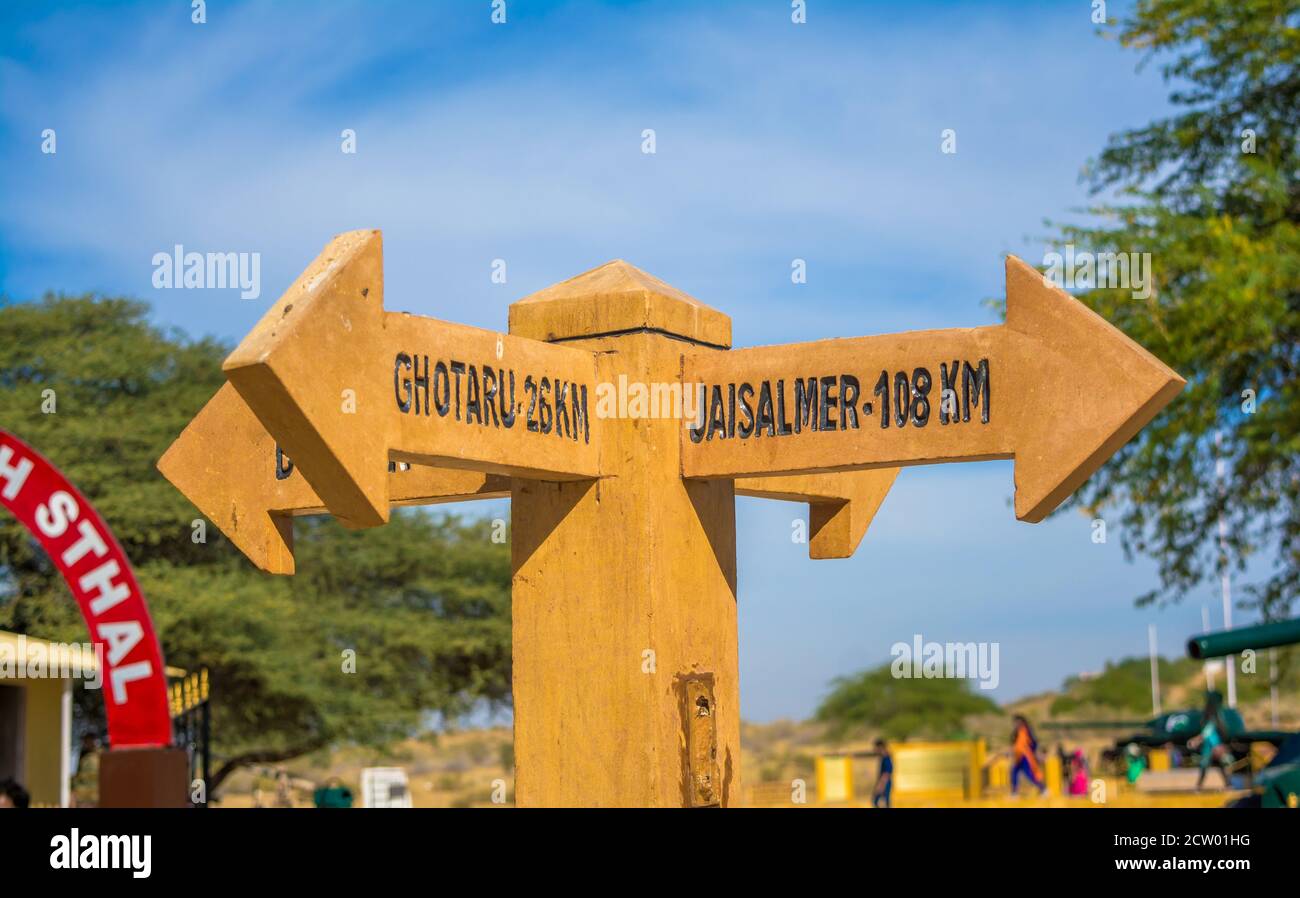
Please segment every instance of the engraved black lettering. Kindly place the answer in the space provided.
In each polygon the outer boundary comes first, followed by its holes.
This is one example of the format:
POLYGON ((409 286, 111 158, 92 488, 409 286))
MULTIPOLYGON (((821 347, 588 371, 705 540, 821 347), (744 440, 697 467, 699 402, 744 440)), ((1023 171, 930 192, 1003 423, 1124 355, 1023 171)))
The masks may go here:
POLYGON ((761 383, 755 436, 759 437, 763 436, 763 430, 767 431, 767 436, 774 436, 775 432, 771 386, 770 382, 765 380, 761 383))
POLYGON ((457 421, 461 420, 461 396, 462 378, 465 373, 465 363, 452 360, 450 364, 450 368, 455 377, 454 395, 455 401, 454 410, 455 412, 454 417, 457 421))
POLYGON ((702 383, 699 386, 699 396, 696 404, 697 414, 697 423, 690 425, 688 431, 692 442, 699 443, 704 439, 704 435, 707 428, 707 417, 705 412, 708 395, 707 385, 702 383))
POLYGON ((873 391, 873 395, 880 397, 881 421, 881 429, 889 429, 890 423, 891 411, 889 405, 889 383, 887 371, 882 370, 879 380, 877 382, 873 391))
POLYGON ((412 394, 411 382, 409 378, 403 377, 401 373, 403 368, 410 370, 411 366, 411 357, 405 353, 398 353, 395 358, 394 373, 394 383, 395 397, 398 409, 404 413, 409 413, 411 408, 412 394))
POLYGON ((496 399, 498 388, 498 374, 489 366, 483 366, 483 393, 484 425, 490 417, 494 427, 500 428, 500 423, 497 413, 496 399))
POLYGON ((499 402, 501 419, 503 424, 507 429, 512 428, 515 422, 517 413, 517 406, 515 400, 515 373, 512 368, 508 371, 510 388, 508 400, 505 391, 505 385, 504 375, 501 375, 500 397, 499 402))
POLYGON ((568 409, 568 382, 556 380, 555 385, 555 418, 556 422, 555 431, 558 436, 568 436, 571 426, 568 409))
POLYGON ((294 467, 292 461, 285 456, 280 446, 276 444, 275 476, 277 480, 285 480, 291 475, 294 467))
POLYGON ((710 400, 709 423, 706 439, 711 440, 718 431, 722 434, 722 438, 726 438, 726 427, 722 396, 721 386, 714 384, 711 389, 710 400))
POLYGON ((990 380, 988 358, 980 360, 977 367, 973 368, 968 361, 963 362, 963 422, 970 421, 970 410, 972 403, 981 408, 981 422, 985 424, 989 423, 990 405, 990 380))
POLYGON ((846 430, 850 424, 853 429, 859 429, 857 403, 860 393, 860 384, 857 377, 849 374, 842 374, 840 378, 840 430, 846 430))
POLYGON ((818 390, 816 377, 808 377, 806 386, 803 379, 795 379, 795 409, 794 432, 799 434, 805 426, 810 426, 814 431, 819 428, 818 404, 817 400, 818 390))
POLYGON ((910 412, 911 390, 907 374, 900 371, 894 375, 894 400, 895 422, 898 427, 905 427, 907 423, 910 412))
POLYGON ((413 359, 413 375, 412 382, 414 386, 414 413, 418 415, 422 412, 421 397, 421 391, 423 394, 423 414, 427 416, 429 412, 429 356, 423 356, 423 369, 420 364, 421 356, 417 355, 413 359))
POLYGON ((553 421, 552 408, 548 398, 551 387, 550 378, 542 377, 538 393, 540 428, 540 433, 548 434, 552 431, 553 421))
POLYGON ((959 369, 959 360, 953 360, 951 369, 946 362, 940 362, 941 387, 939 420, 941 425, 947 425, 951 420, 954 424, 958 419, 958 410, 956 404, 956 381, 959 369))
POLYGON ((919 367, 912 372, 912 406, 911 411, 912 423, 916 426, 924 426, 928 421, 930 414, 930 404, 928 396, 932 383, 932 378, 927 368, 919 367))
POLYGON ((483 416, 480 395, 480 386, 477 367, 473 365, 468 365, 466 409, 465 423, 483 423, 483 416))
POLYGON ((784 380, 778 379, 776 388, 777 410, 776 420, 777 426, 777 435, 789 435, 792 431, 786 412, 784 388, 784 380))
POLYGON ((728 417, 727 436, 733 439, 736 435, 736 414, 737 398, 736 394, 737 390, 735 383, 730 383, 728 387, 728 417))
POLYGON ((824 431, 834 430, 837 424, 832 420, 831 415, 838 403, 838 399, 831 394, 831 389, 836 386, 838 379, 834 376, 822 376, 820 380, 820 405, 819 428, 824 431))
POLYGON ((739 385, 737 392, 740 410, 745 417, 745 421, 741 422, 738 427, 738 434, 741 439, 749 438, 755 431, 755 419, 752 405, 750 399, 754 394, 754 390, 751 384, 744 382, 739 385))
POLYGON ((444 362, 440 361, 435 364, 433 380, 433 397, 436 410, 440 417, 445 417, 450 409, 450 379, 447 367, 444 362))
POLYGON ((589 443, 590 429, 587 402, 587 385, 574 386, 573 410, 574 420, 574 431, 573 436, 576 442, 579 427, 581 427, 584 443, 589 443))
POLYGON ((539 425, 535 417, 537 402, 537 386, 531 375, 526 375, 524 383, 525 392, 529 397, 529 404, 526 416, 526 426, 528 431, 535 432, 539 431, 539 425))

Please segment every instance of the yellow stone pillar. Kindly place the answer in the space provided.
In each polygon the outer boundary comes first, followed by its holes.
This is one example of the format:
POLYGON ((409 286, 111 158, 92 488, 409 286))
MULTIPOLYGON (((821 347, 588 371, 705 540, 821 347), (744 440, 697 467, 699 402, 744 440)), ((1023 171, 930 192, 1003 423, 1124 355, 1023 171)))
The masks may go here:
POLYGON ((1045 760, 1045 783, 1047 794, 1056 797, 1064 794, 1063 779, 1064 774, 1059 756, 1053 752, 1049 752, 1045 760))
MULTIPOLYGON (((730 318, 625 263, 614 262, 521 300, 510 308, 510 330, 515 335, 569 344, 599 352, 597 379, 633 402, 604 424, 600 480, 562 483, 518 479, 512 483, 513 637, 516 803, 521 806, 727 806, 739 803, 740 782, 734 486, 730 480, 689 483, 681 478, 680 418, 644 416, 655 408, 635 409, 636 383, 664 398, 681 379, 683 353, 716 351, 730 345, 730 318)), ((603 413, 596 396, 589 397, 592 416, 603 413)))
POLYGON ((516 794, 519 805, 727 806, 737 802, 740 784, 734 497, 739 494, 810 503, 811 558, 851 556, 901 465, 1015 458, 1016 516, 1034 522, 1047 515, 1178 393, 1185 380, 1023 262, 1008 256, 1006 324, 831 340, 730 352, 730 318, 622 261, 611 262, 513 304, 508 335, 384 309, 381 234, 364 229, 336 236, 222 364, 234 391, 219 393, 159 465, 259 567, 279 573, 294 570, 288 517, 324 508, 351 527, 386 523, 393 505, 476 498, 501 492, 508 476, 516 527, 512 538, 516 794), (399 474, 394 463, 452 469, 399 474), (240 490, 244 469, 263 472, 251 488, 240 490), (707 395, 707 417, 693 406, 707 395))

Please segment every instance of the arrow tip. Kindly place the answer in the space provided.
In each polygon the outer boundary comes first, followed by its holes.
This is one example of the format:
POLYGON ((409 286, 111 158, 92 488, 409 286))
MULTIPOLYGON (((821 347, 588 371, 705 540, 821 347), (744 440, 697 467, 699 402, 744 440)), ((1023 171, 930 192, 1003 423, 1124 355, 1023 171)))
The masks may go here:
POLYGON ((246 408, 232 386, 224 384, 155 464, 162 475, 260 569, 275 574, 295 573, 292 518, 288 514, 273 512, 249 484, 248 470, 271 465, 274 457, 259 449, 260 425, 246 408))
POLYGON ((223 371, 265 428, 283 448, 336 517, 350 526, 367 527, 385 523, 390 515, 387 489, 388 435, 383 425, 382 397, 375 382, 359 374, 382 353, 383 311, 382 241, 378 230, 357 230, 336 236, 225 360, 223 371))
POLYGON ((1161 411, 1184 388, 1186 380, 1075 298, 1046 281, 1042 273, 1010 254, 1006 260, 1007 328, 1021 336, 1019 367, 1034 372, 1034 386, 1026 393, 1027 407, 1017 410, 1023 421, 1024 442, 1015 449, 1016 517, 1029 522, 1040 522, 1161 411))

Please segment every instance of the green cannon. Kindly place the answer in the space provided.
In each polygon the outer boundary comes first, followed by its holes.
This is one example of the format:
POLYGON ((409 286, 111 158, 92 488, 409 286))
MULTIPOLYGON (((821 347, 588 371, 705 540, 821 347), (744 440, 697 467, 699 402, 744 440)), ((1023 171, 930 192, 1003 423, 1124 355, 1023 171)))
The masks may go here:
MULTIPOLYGON (((1287 731, 1249 729, 1236 709, 1222 707, 1220 695, 1213 694, 1218 705, 1221 735, 1234 757, 1244 758, 1255 743, 1269 743, 1277 749, 1270 763, 1249 779, 1252 794, 1238 804, 1269 807, 1300 807, 1300 735, 1287 731)), ((1204 709, 1188 708, 1166 713, 1146 721, 1129 719, 1046 722, 1042 728, 1059 732, 1121 730, 1129 733, 1116 741, 1103 757, 1118 758, 1132 752, 1146 752, 1156 748, 1169 747, 1185 752, 1189 741, 1201 731, 1204 723, 1204 709)), ((1229 630, 1202 634, 1189 639, 1187 651, 1193 659, 1204 660, 1300 643, 1300 619, 1292 619, 1229 630)))
POLYGON ((1191 638, 1186 645, 1190 657, 1198 660, 1222 657, 1241 653, 1248 650, 1258 650, 1300 643, 1300 618, 1204 634, 1191 638))
MULTIPOLYGON (((1199 707, 1170 712, 1148 720, 1130 719, 1063 721, 1048 721, 1041 724, 1042 730, 1056 732, 1120 730, 1133 732, 1116 742, 1116 749, 1121 750, 1129 744, 1135 744, 1147 748, 1157 748, 1171 745, 1180 747, 1199 732, 1202 724, 1202 711, 1199 707)), ((1226 731, 1224 735, 1231 739, 1248 732, 1239 714, 1233 709, 1223 708, 1220 713, 1226 731)), ((1283 739, 1290 734, 1279 734, 1283 739)))
MULTIPOLYGON (((1192 659, 1208 659, 1300 643, 1300 618, 1229 630, 1202 634, 1189 640, 1187 650, 1192 659)), ((1270 734, 1274 737, 1283 736, 1271 762, 1255 776, 1253 782, 1253 795, 1237 804, 1248 806, 1277 807, 1300 807, 1300 734, 1270 734)), ((1241 736, 1247 738, 1255 734, 1245 733, 1241 736)))

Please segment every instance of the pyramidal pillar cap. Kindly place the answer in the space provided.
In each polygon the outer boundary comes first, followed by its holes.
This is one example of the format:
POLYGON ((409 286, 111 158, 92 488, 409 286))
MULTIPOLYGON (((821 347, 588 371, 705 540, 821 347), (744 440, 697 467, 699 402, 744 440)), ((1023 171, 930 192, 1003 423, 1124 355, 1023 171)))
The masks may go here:
POLYGON ((509 329, 515 335, 550 342, 641 332, 661 333, 696 343, 725 349, 731 346, 731 320, 729 316, 704 304, 625 261, 615 260, 530 295, 512 304, 509 310, 509 329))

